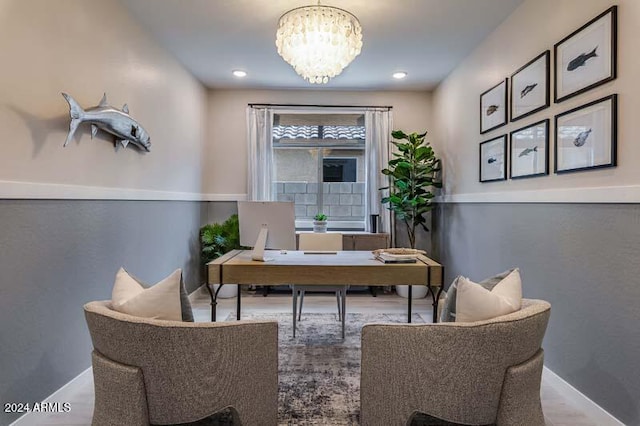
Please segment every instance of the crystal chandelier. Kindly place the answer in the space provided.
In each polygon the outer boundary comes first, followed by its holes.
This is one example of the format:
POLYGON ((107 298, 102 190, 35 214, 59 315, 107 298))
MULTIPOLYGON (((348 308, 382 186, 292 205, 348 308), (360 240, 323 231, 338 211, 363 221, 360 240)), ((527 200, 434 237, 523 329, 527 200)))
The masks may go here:
POLYGON ((294 9, 287 12, 280 18, 276 36, 276 44, 279 55, 294 68, 297 73, 311 83, 327 83, 329 79, 340 74, 345 67, 361 52, 362 44, 362 28, 357 18, 349 12, 338 8, 327 6, 320 6, 319 1, 317 6, 307 6, 294 9))

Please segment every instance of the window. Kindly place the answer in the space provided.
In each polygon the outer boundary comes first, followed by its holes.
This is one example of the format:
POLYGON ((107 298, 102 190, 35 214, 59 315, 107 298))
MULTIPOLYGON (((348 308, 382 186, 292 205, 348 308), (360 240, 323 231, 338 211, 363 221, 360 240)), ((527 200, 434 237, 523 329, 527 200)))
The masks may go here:
POLYGON ((364 114, 274 114, 273 130, 274 174, 276 185, 277 201, 291 201, 295 202, 296 226, 300 229, 311 229, 313 217, 318 213, 325 213, 328 217, 330 229, 361 230, 365 228, 365 214, 366 196, 365 185, 366 175, 364 114))
POLYGON ((360 230, 369 231, 373 228, 369 219, 378 218, 378 232, 391 232, 391 216, 381 203, 381 199, 389 192, 377 188, 388 187, 388 178, 379 171, 387 165, 389 158, 392 115, 389 107, 272 105, 250 104, 247 109, 248 172, 247 181, 247 199, 256 201, 265 200, 291 201, 295 203, 297 228, 302 229, 312 229, 312 218, 320 211, 328 216, 330 230, 360 230))

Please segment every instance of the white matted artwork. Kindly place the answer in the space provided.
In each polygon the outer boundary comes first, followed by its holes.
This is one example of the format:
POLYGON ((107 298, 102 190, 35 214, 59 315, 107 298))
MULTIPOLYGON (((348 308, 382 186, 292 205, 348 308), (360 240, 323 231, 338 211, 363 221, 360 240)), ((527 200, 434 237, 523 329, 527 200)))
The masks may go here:
POLYGON ((616 165, 617 123, 617 95, 614 94, 560 114, 555 117, 555 173, 562 173, 599 168, 612 167, 616 165))
POLYGON ((507 136, 506 134, 496 138, 480 143, 479 162, 479 178, 480 182, 486 182, 506 180, 506 164, 507 158, 506 154, 507 136))
POLYGON ((507 123, 507 78, 503 81, 480 95, 480 133, 483 134, 499 127, 507 123))
POLYGON ((560 102, 577 95, 616 78, 617 23, 617 6, 613 6, 558 43, 554 46, 555 70, 555 77, 554 96, 555 102, 560 102))
POLYGON ((538 56, 514 73, 511 78, 510 116, 512 122, 530 115, 543 109, 550 105, 549 86, 549 69, 550 51, 548 50, 538 56))
POLYGON ((547 175, 549 156, 548 150, 549 130, 549 119, 547 119, 523 128, 511 132, 510 139, 510 175, 512 179, 547 175))

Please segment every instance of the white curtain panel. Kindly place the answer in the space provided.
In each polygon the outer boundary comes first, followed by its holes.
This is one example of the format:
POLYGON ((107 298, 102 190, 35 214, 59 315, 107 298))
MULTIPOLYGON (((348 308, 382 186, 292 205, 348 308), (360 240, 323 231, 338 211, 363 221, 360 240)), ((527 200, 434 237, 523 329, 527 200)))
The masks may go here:
POLYGON ((380 216, 380 224, 377 232, 391 232, 391 217, 390 212, 386 207, 381 204, 381 199, 388 194, 388 190, 380 191, 379 188, 388 186, 389 179, 381 173, 382 168, 386 168, 389 160, 390 142, 390 135, 392 127, 392 112, 388 110, 369 110, 365 112, 366 148, 366 188, 367 200, 365 208, 365 231, 371 232, 371 226, 370 215, 376 214, 380 216))
POLYGON ((273 119, 273 110, 270 108, 262 108, 248 107, 246 112, 247 118, 248 162, 248 201, 274 201, 276 197, 275 185, 274 178, 276 173, 275 168, 272 133, 273 119))

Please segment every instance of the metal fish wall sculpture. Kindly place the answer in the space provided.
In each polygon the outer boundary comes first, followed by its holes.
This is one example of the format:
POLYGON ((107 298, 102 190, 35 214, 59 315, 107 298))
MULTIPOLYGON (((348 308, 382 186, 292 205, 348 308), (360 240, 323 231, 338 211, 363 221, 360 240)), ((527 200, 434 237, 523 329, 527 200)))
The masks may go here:
POLYGON ((80 124, 86 122, 91 124, 91 138, 95 137, 98 128, 115 136, 114 143, 117 151, 119 144, 126 148, 129 143, 131 143, 139 148, 148 152, 150 151, 150 137, 143 127, 129 115, 129 109, 125 103, 121 111, 107 104, 106 92, 98 106, 92 107, 85 110, 68 94, 62 92, 62 95, 69 104, 71 121, 67 138, 63 146, 67 146, 74 134, 80 124))

